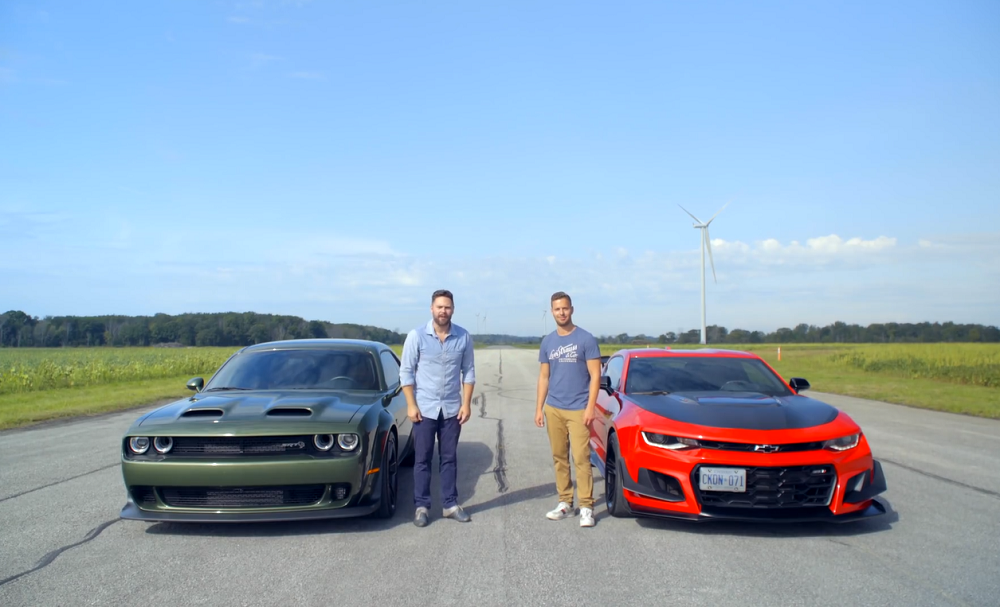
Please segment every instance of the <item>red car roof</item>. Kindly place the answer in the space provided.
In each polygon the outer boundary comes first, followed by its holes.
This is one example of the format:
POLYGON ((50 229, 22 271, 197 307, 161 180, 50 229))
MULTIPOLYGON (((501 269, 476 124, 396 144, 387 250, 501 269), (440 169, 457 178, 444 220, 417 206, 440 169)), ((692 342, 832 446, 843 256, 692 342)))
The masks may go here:
POLYGON ((614 352, 611 356, 622 354, 632 357, 665 357, 698 356, 717 358, 729 358, 733 357, 748 358, 759 358, 756 354, 742 351, 710 348, 688 349, 650 348, 634 348, 630 349, 625 349, 614 352))

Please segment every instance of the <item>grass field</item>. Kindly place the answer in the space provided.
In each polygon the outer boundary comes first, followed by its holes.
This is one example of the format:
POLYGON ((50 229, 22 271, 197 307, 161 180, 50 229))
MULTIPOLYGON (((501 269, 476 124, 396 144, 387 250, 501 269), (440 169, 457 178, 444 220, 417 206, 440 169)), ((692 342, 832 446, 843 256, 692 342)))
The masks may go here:
MULTIPOLYGON (((938 410, 1000 419, 1000 344, 820 344, 780 345, 782 360, 777 360, 778 345, 742 345, 730 344, 716 347, 754 352, 760 356, 784 378, 801 377, 808 379, 815 391, 840 394, 938 410)), ((622 347, 615 345, 602 345, 602 354, 610 354, 622 347)), ((673 346, 674 350, 701 346, 673 346)))
MULTIPOLYGON (((182 397, 190 393, 185 387, 187 380, 196 376, 209 377, 237 348, 136 348, 0 349, 0 430, 57 418, 97 414, 182 397)), ((722 347, 756 352, 785 378, 806 377, 817 392, 829 392, 933 409, 1000 419, 1000 344, 926 344, 886 345, 864 344, 804 344, 781 346, 782 360, 777 360, 778 345, 730 345, 722 347)), ((602 353, 610 354, 622 346, 602 345, 602 353)), ((392 346, 398 355, 402 346, 392 346)), ((698 346, 674 346, 678 349, 698 346)))
POLYGON ((0 429, 63 417, 94 414, 118 410, 171 398, 179 398, 189 393, 185 386, 188 379, 196 376, 209 377, 237 348, 85 348, 47 349, 25 348, 21 349, 0 349, 0 429))

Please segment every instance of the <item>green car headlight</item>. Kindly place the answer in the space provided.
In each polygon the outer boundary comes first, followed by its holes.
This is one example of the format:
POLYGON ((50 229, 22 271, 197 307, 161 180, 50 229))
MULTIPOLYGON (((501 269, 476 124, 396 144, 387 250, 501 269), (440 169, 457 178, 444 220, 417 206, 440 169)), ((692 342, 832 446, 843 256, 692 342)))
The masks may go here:
POLYGON ((351 451, 356 450, 360 442, 359 436, 356 434, 350 433, 348 434, 342 434, 338 435, 338 444, 340 448, 346 451, 351 451))
POLYGON ((314 444, 318 450, 325 452, 330 450, 334 444, 334 436, 331 434, 314 435, 314 444))
POLYGON ((143 454, 148 451, 150 444, 149 437, 132 437, 128 444, 131 451, 136 454, 143 454))

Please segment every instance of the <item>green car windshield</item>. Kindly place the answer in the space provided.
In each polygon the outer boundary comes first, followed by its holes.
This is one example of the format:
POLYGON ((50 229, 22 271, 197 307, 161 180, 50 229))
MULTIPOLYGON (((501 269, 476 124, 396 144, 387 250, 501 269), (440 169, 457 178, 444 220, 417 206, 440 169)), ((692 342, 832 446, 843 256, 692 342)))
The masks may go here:
POLYGON ((753 392, 773 396, 789 396, 793 394, 773 372, 759 360, 746 358, 693 356, 688 357, 673 356, 669 357, 637 357, 630 360, 627 375, 626 392, 633 394, 692 392, 753 392))
POLYGON ((234 357, 223 366, 205 388, 204 392, 231 390, 348 390, 377 391, 381 389, 376 363, 372 354, 363 350, 298 349, 282 349, 242 353, 234 357))

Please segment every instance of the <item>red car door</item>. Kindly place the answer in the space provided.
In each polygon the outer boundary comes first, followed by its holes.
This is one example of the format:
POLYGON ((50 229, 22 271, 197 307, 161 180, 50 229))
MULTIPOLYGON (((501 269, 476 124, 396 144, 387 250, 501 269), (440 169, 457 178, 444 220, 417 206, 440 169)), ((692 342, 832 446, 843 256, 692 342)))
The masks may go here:
POLYGON ((621 403, 618 394, 624 362, 624 358, 620 355, 611 357, 605 367, 604 374, 610 379, 611 393, 604 389, 599 391, 596 403, 596 411, 595 420, 591 430, 591 448, 597 455, 602 463, 605 459, 606 455, 607 437, 613 425, 614 418, 621 409, 621 403))

